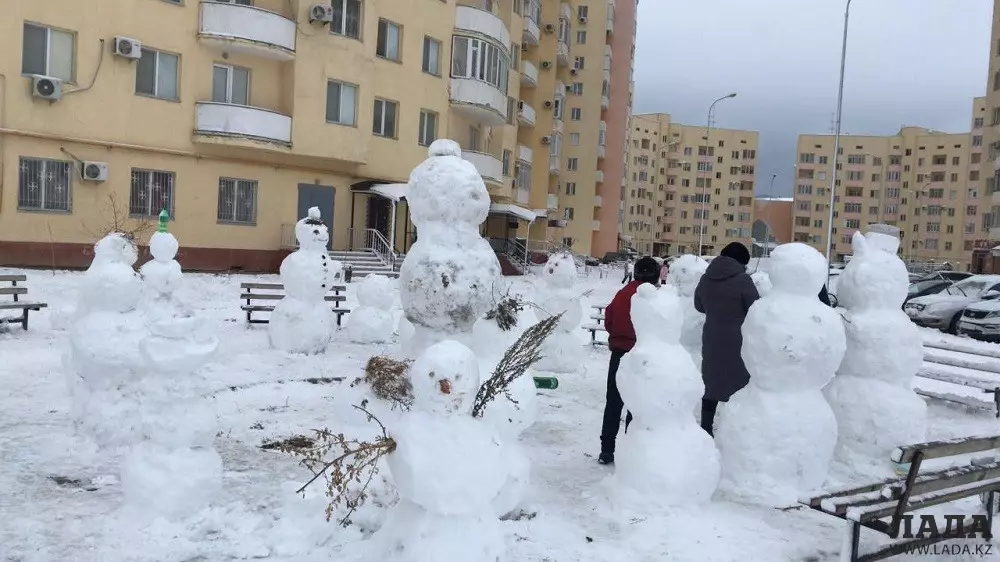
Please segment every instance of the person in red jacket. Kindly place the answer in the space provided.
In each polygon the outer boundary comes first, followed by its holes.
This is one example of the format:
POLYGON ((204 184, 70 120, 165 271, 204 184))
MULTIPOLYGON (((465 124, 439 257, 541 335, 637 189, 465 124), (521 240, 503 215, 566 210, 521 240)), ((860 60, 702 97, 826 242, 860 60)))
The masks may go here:
MULTIPOLYGON (((624 405, 616 383, 616 376, 622 357, 633 348, 637 340, 631 318, 631 301, 641 283, 659 284, 660 267, 652 257, 643 257, 634 264, 634 280, 625 285, 616 295, 605 310, 605 327, 609 335, 609 348, 611 352, 607 382, 607 389, 601 436, 601 450, 598 460, 601 464, 613 464, 616 438, 620 427, 621 415, 624 405)), ((633 416, 628 412, 626 418, 626 430, 633 416)))

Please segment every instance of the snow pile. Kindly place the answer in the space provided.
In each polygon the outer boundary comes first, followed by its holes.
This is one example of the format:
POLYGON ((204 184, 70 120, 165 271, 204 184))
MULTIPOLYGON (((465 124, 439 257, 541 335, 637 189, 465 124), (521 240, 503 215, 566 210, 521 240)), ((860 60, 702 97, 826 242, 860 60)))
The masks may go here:
POLYGON ((765 296, 772 290, 772 284, 768 273, 762 271, 758 271, 750 275, 760 296, 765 296))
POLYGON ((680 301, 673 287, 658 288, 643 283, 632 298, 631 315, 637 338, 635 347, 622 358, 617 378, 618 388, 634 419, 619 444, 613 486, 616 498, 621 505, 647 513, 666 506, 685 505, 709 501, 719 482, 720 470, 719 454, 712 439, 695 421, 693 412, 704 393, 704 386, 698 369, 680 342, 683 321, 680 301))
POLYGON ((688 352, 699 370, 701 366, 702 332, 705 320, 705 315, 694 308, 694 293, 701 278, 708 266, 708 262, 695 255, 686 254, 677 258, 670 266, 667 281, 668 285, 675 287, 681 299, 681 313, 683 317, 683 325, 680 338, 680 342, 688 352))
POLYGON ((543 344, 541 349, 542 359, 535 365, 538 370, 559 373, 571 373, 579 370, 581 354, 579 345, 573 333, 581 323, 583 313, 580 294, 576 291, 574 286, 577 276, 576 264, 572 255, 568 253, 557 253, 550 256, 541 272, 543 284, 537 292, 535 314, 539 321, 558 314, 563 313, 554 331, 543 344))
POLYGON ((308 216, 298 221, 294 230, 299 248, 284 259, 280 267, 280 273, 286 296, 275 304, 268 326, 268 333, 272 347, 289 353, 316 354, 324 352, 332 335, 334 323, 332 312, 324 299, 343 268, 340 262, 330 259, 327 250, 329 235, 328 229, 321 219, 320 209, 313 207, 308 210, 308 216))
POLYGON ((392 339, 394 328, 394 316, 392 310, 395 290, 393 281, 382 275, 369 275, 362 280, 357 289, 357 297, 359 306, 352 311, 348 319, 347 330, 350 340, 356 343, 385 343, 392 339))
POLYGON ((837 418, 840 433, 835 458, 850 469, 871 477, 893 474, 889 454, 897 446, 926 441, 927 409, 925 402, 912 390, 912 382, 923 361, 923 347, 918 329, 901 309, 909 283, 905 266, 896 254, 899 238, 876 232, 869 232, 864 236, 857 232, 852 239, 853 257, 839 277, 839 305, 844 308, 848 350, 833 381, 825 388, 825 395, 837 418))
POLYGON ((846 341, 840 316, 816 298, 826 278, 826 261, 820 253, 801 242, 778 246, 771 255, 770 277, 774 289, 752 305, 742 328, 742 357, 751 376, 749 384, 721 408, 717 440, 722 455, 723 473, 720 489, 731 495, 745 500, 778 506, 794 505, 799 497, 823 484, 837 439, 837 422, 822 393, 823 387, 831 380, 845 353, 846 341))

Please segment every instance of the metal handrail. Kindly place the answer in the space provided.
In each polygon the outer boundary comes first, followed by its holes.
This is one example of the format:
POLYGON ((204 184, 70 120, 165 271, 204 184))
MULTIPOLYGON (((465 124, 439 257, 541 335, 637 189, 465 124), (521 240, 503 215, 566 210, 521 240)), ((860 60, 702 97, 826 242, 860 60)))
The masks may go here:
POLYGON ((376 255, 384 265, 391 268, 395 268, 396 258, 396 254, 382 233, 377 230, 368 228, 364 229, 359 229, 351 228, 349 231, 349 241, 351 250, 357 250, 370 251, 376 255))

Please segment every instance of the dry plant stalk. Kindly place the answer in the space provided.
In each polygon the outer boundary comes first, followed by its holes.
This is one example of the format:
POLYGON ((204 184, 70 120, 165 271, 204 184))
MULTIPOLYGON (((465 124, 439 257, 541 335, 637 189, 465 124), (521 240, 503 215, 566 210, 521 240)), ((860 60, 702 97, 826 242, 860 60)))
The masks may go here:
POLYGON ((148 232, 154 228, 154 223, 147 217, 131 218, 127 206, 120 203, 115 193, 108 193, 108 199, 101 214, 105 222, 95 231, 85 228, 87 233, 97 241, 112 233, 121 233, 134 243, 139 244, 141 240, 148 232))
POLYGON ((399 361, 383 356, 372 356, 365 367, 365 376, 356 378, 351 384, 352 388, 364 381, 370 386, 375 396, 391 403, 392 410, 398 406, 408 411, 413 402, 412 383, 406 375, 412 361, 399 361))
POLYGON ((497 299, 494 300, 494 306, 485 314, 485 319, 495 321, 502 331, 509 331, 516 327, 518 322, 518 314, 525 309, 525 304, 522 300, 520 295, 511 295, 511 288, 508 286, 506 292, 497 299))
POLYGON ((481 417, 487 405, 502 394, 516 404, 517 402, 509 395, 509 388, 513 381, 521 376, 542 357, 540 351, 541 346, 544 342, 553 332, 562 316, 561 313, 545 319, 528 329, 504 354, 491 377, 481 385, 475 399, 472 412, 473 417, 481 417))

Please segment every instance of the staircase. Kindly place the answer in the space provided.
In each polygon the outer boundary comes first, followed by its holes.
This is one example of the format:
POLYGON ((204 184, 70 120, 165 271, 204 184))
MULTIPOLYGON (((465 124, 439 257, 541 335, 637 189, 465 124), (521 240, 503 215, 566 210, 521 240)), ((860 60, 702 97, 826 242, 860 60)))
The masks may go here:
POLYGON ((398 270, 402 260, 400 258, 395 268, 384 263, 380 257, 374 252, 361 250, 362 251, 331 251, 329 254, 332 259, 342 262, 345 267, 350 265, 352 269, 352 278, 362 278, 368 275, 375 274, 391 277, 398 277, 398 270))

